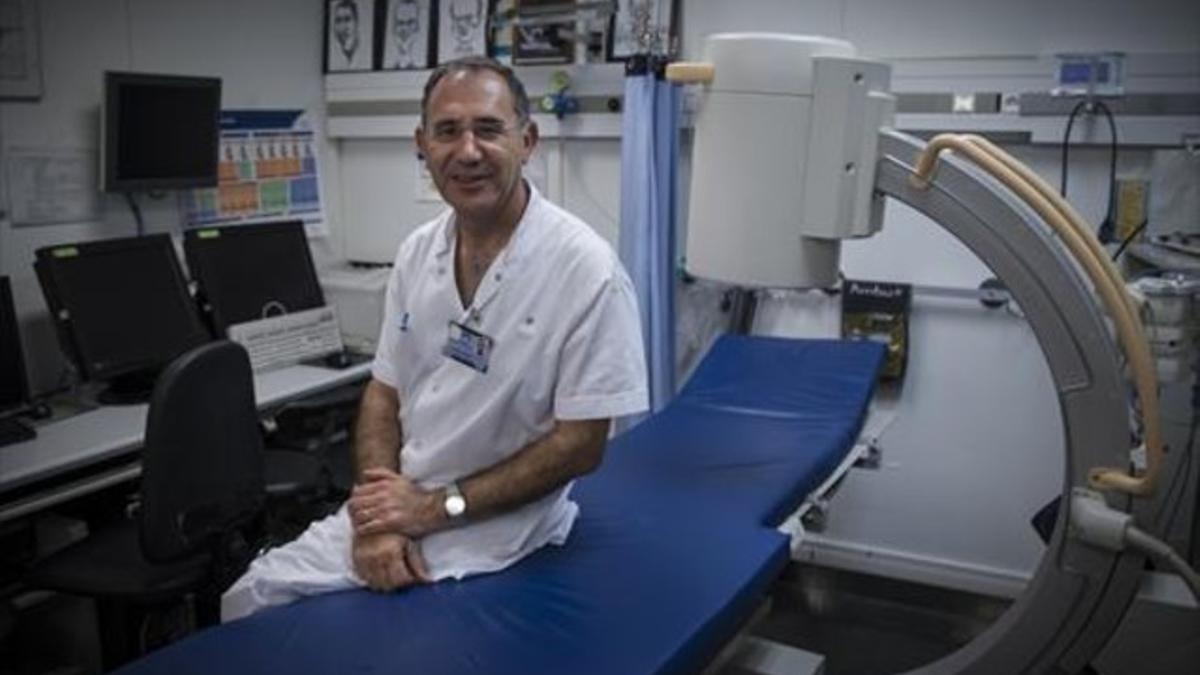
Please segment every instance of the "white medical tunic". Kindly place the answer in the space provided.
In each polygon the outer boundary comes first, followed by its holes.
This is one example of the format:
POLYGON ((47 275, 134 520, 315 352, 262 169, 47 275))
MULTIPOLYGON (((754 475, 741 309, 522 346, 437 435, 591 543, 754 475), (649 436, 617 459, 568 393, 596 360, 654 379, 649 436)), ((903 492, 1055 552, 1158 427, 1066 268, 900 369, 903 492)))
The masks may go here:
MULTIPOLYGON (((435 489, 493 466, 551 430, 556 420, 611 418, 641 412, 649 406, 645 364, 635 295, 630 280, 609 245, 582 221, 547 201, 531 185, 528 205, 510 240, 491 265, 470 306, 462 305, 455 281, 454 257, 456 233, 453 213, 449 211, 415 231, 399 248, 388 289, 384 319, 373 369, 374 378, 398 390, 403 444, 399 459, 401 473, 428 489, 435 489), (475 368, 443 355, 453 321, 491 338, 492 345, 485 369, 475 368)), ((514 511, 427 536, 419 543, 431 576, 437 580, 503 569, 545 544, 564 542, 578 512, 567 485, 514 511)), ((361 584, 351 563, 352 528, 344 506, 338 513, 315 524, 296 541, 258 559, 222 600, 225 620, 305 595, 361 584)))
MULTIPOLYGON (((404 442, 400 457, 400 473, 433 490, 497 464, 552 429, 555 420, 610 418, 638 412, 648 407, 645 365, 635 297, 630 281, 610 247, 583 222, 544 199, 531 187, 527 209, 508 243, 490 267, 468 308, 462 305, 454 276, 455 229, 451 212, 422 227, 401 246, 395 262, 373 374, 376 379, 398 390, 404 442), (484 372, 443 355, 453 321, 491 338, 493 346, 484 372)), ((427 536, 420 545, 434 579, 499 570, 544 544, 565 541, 578 509, 568 498, 569 485, 512 512, 427 536)))

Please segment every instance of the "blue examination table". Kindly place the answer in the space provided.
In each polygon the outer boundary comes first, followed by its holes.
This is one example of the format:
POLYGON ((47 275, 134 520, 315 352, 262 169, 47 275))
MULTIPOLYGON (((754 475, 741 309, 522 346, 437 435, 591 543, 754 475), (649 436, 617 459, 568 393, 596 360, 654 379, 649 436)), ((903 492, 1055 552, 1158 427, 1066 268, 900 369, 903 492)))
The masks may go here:
POLYGON ((719 339, 680 395, 666 409, 609 443, 602 469, 578 482, 573 494, 582 511, 566 546, 547 547, 506 571, 380 595, 362 589, 317 596, 201 632, 128 665, 121 673, 215 674, 220 673, 571 674, 685 673, 699 671, 740 628, 788 561, 788 539, 775 529, 839 464, 855 443, 883 357, 881 344, 729 336, 719 339))

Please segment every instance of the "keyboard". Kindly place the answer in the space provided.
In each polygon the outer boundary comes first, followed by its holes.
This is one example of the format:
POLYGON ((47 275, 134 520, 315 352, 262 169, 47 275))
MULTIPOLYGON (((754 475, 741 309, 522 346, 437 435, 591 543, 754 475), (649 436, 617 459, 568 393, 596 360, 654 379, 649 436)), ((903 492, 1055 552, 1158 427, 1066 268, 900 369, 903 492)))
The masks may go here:
POLYGON ((36 433, 33 429, 16 419, 10 418, 0 419, 0 447, 30 440, 36 437, 36 433))
POLYGON ((246 348, 254 371, 263 372, 343 351, 343 344, 338 319, 333 306, 325 306, 260 320, 233 325, 228 328, 228 337, 246 348))

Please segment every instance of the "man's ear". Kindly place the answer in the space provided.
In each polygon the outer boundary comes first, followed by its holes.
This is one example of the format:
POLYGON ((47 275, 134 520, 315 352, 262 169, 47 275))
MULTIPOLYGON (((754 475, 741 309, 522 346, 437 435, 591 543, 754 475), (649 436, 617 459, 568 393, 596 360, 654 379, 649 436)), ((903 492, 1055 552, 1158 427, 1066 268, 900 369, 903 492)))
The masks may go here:
POLYGON ((414 132, 414 137, 417 147, 417 158, 424 161, 428 155, 426 147, 427 142, 423 126, 419 125, 414 132))
POLYGON ((540 138, 537 124, 532 119, 526 124, 522 135, 523 145, 523 163, 528 160, 536 148, 540 138))

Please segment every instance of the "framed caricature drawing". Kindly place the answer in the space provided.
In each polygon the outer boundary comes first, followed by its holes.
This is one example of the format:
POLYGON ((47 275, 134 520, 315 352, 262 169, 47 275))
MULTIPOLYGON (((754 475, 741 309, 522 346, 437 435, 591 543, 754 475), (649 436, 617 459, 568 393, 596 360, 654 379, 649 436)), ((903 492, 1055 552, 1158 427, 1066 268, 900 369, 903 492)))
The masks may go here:
POLYGON ((440 0, 439 4, 437 50, 439 63, 444 63, 460 57, 474 55, 487 55, 488 51, 489 18, 490 4, 489 0, 440 0))
POLYGON ((430 67, 434 43, 432 37, 436 35, 437 17, 433 10, 436 3, 432 0, 381 0, 386 6, 380 18, 380 67, 384 70, 425 69, 430 67))
POLYGON ((375 0, 326 0, 325 26, 325 72, 338 72, 370 71, 375 65, 375 41, 374 36, 375 0))

